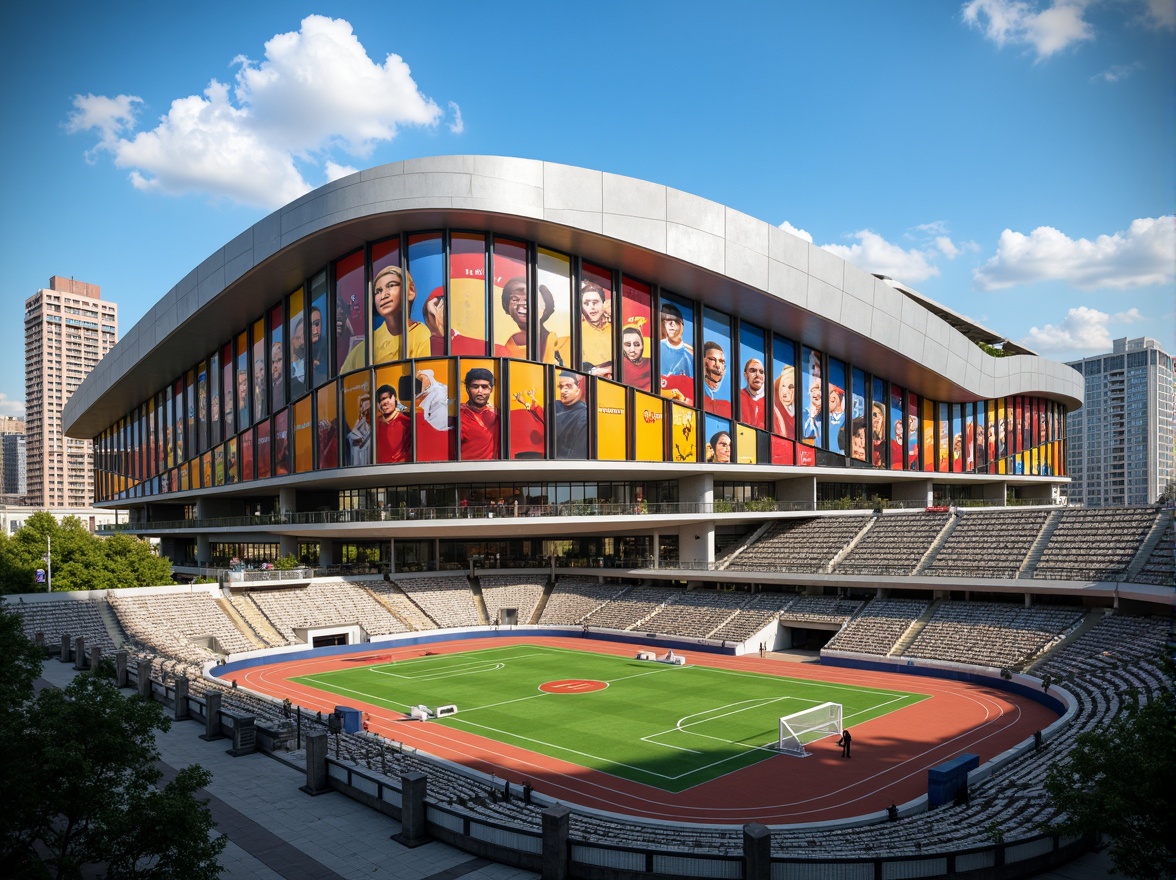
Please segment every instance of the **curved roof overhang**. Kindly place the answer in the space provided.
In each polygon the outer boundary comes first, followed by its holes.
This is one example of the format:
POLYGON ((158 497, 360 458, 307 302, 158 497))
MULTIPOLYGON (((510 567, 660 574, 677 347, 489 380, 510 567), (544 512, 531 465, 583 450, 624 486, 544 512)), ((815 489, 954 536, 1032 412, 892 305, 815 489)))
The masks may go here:
POLYGON ((369 241, 410 230, 468 228, 528 239, 620 270, 815 347, 936 400, 959 402, 1028 393, 1057 400, 1072 410, 1082 405, 1082 377, 1067 365, 1027 354, 993 358, 934 310, 886 282, 781 229, 711 201, 660 185, 599 171, 532 160, 481 156, 448 156, 398 162, 363 171, 325 185, 269 215, 214 253, 164 295, 85 379, 63 410, 64 431, 75 437, 93 437, 200 360, 324 266, 369 241))

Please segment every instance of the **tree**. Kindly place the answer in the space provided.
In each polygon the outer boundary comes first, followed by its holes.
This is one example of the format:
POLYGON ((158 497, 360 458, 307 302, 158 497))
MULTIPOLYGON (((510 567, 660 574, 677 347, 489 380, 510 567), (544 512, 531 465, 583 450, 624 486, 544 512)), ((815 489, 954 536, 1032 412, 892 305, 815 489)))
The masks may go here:
POLYGON ((1172 833, 1173 817, 1176 813, 1176 698, 1172 686, 1172 666, 1168 661, 1166 687, 1146 704, 1132 703, 1105 728, 1080 734, 1068 758, 1050 770, 1045 786, 1060 817, 1049 827, 1051 831, 1064 834, 1089 834, 1103 832, 1111 837, 1110 854, 1117 869, 1131 878, 1166 877, 1176 856, 1176 837, 1172 833))
POLYGON ((81 521, 74 517, 67 517, 60 523, 47 511, 39 511, 11 538, 0 542, 0 593, 30 592, 36 589, 35 570, 45 567, 44 557, 50 540, 52 544, 52 586, 55 591, 81 590, 174 584, 169 560, 158 556, 147 542, 120 533, 105 540, 92 535, 81 521))
POLYGON ((8 622, 16 616, 0 612, 0 660, 16 669, 22 688, 10 688, 0 709, 0 750, 21 759, 7 762, 0 780, 0 862, 10 877, 80 878, 88 866, 105 866, 108 875, 143 880, 215 879, 219 871, 217 857, 225 845, 224 838, 210 839, 213 823, 205 801, 195 800, 195 793, 210 782, 211 774, 197 766, 187 768, 174 780, 160 789, 155 730, 166 731, 171 725, 158 704, 138 697, 124 697, 109 679, 89 674, 78 675, 64 691, 49 687, 33 698, 31 679, 19 672, 28 665, 16 638, 28 645, 22 633, 8 622))

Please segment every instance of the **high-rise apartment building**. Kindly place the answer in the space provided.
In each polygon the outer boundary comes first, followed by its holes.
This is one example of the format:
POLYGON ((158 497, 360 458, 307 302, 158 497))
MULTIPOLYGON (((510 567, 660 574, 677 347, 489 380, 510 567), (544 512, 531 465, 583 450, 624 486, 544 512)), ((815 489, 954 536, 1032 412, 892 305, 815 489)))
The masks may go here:
POLYGON ((1092 507, 1148 504, 1156 501, 1171 480, 1175 479, 1174 388, 1173 361, 1153 338, 1115 339, 1112 352, 1069 363, 1084 376, 1084 406, 1067 416, 1067 470, 1073 481, 1069 491, 1070 502, 1092 507))
POLYGON ((101 301, 100 286, 53 276, 47 289, 40 290, 25 302, 26 450, 29 503, 41 507, 89 507, 94 499, 92 441, 67 438, 62 431, 61 408, 102 357, 114 346, 117 338, 117 304, 101 301))

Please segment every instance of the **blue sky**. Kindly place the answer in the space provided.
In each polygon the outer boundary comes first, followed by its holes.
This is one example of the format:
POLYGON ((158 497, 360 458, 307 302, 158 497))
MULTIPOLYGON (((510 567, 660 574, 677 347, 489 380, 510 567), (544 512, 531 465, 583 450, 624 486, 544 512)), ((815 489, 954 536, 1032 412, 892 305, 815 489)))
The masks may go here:
POLYGON ((121 336, 178 280, 229 239, 294 196, 351 170, 418 156, 461 153, 511 155, 579 165, 650 180, 706 197, 804 235, 869 270, 882 272, 1048 356, 1064 360, 1108 350, 1113 337, 1149 335, 1176 354, 1176 132, 1176 11, 1171 0, 931 0, 923 2, 490 4, 474 3, 49 3, 20 6, 0 39, 4 108, 0 255, 6 268, 0 345, 0 415, 24 413, 22 302, 56 274, 94 283, 119 306, 121 336))

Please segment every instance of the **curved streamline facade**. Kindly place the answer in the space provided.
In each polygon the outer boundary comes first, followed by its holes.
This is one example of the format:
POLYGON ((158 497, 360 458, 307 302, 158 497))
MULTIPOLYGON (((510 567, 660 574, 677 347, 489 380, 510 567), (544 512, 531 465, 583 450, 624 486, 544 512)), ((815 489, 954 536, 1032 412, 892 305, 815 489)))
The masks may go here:
POLYGON ((349 560, 348 546, 396 537, 398 562, 427 565, 497 552, 493 540, 528 540, 508 555, 596 555, 707 562, 729 510, 765 509, 772 500, 803 509, 842 495, 869 494, 914 505, 1006 497, 1046 502, 1063 477, 1065 413, 1081 404, 1081 379, 1071 368, 1027 353, 995 358, 977 346, 1000 338, 904 288, 872 276, 777 228, 696 196, 630 178, 536 161, 485 157, 444 157, 391 164, 350 176, 306 195, 234 239, 173 288, 86 379, 63 413, 68 433, 95 438, 99 501, 133 509, 137 530, 172 535, 168 548, 177 563, 212 563, 231 556, 318 551, 321 564, 349 560), (341 513, 363 508, 402 511, 399 525, 346 522, 341 513), (441 509, 456 515, 441 522, 412 512, 441 509), (242 519, 284 513, 281 524, 242 519))

